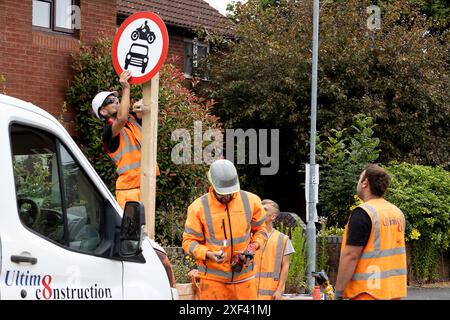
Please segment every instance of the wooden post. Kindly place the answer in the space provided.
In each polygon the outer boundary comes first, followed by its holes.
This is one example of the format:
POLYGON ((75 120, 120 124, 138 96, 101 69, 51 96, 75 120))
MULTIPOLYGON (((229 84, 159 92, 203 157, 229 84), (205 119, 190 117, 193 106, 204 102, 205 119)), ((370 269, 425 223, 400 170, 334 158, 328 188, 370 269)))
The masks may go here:
POLYGON ((148 106, 150 110, 144 110, 142 120, 141 163, 141 200, 144 204, 145 208, 146 230, 149 237, 153 240, 155 239, 155 227, 156 175, 157 136, 158 130, 158 113, 159 79, 159 72, 148 82, 143 84, 143 102, 144 106, 148 106))

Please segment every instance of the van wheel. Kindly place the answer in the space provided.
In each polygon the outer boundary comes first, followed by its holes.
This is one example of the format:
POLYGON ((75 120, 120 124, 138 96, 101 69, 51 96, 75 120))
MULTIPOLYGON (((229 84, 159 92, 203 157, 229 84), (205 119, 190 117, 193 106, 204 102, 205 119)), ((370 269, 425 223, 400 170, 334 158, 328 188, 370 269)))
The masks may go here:
POLYGON ((129 65, 126 63, 125 64, 125 70, 127 70, 129 65))

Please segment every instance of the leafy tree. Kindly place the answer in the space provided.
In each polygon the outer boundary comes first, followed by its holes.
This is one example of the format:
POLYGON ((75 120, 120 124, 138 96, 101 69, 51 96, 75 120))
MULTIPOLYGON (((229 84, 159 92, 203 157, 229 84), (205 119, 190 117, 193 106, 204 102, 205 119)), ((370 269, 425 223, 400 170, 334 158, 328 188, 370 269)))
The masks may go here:
MULTIPOLYGON (((158 136, 158 149, 157 160, 162 174, 157 179, 157 199, 156 232, 157 240, 166 245, 180 244, 187 208, 191 201, 207 191, 208 185, 206 174, 208 167, 202 164, 175 164, 171 158, 171 151, 178 142, 171 139, 172 132, 177 129, 188 129, 193 142, 194 121, 202 121, 203 130, 220 128, 217 118, 208 114, 214 102, 197 97, 189 90, 182 86, 184 75, 171 64, 165 64, 160 72, 159 113, 158 136)), ((79 54, 75 55, 73 65, 76 72, 76 76, 67 93, 68 104, 77 110, 77 130, 79 134, 79 144, 82 150, 111 191, 114 192, 116 176, 114 164, 102 148, 101 135, 103 123, 96 118, 91 111, 91 101, 98 92, 106 90, 120 90, 119 78, 113 68, 111 58, 111 40, 99 40, 94 47, 82 47, 79 54)), ((141 98, 141 86, 132 86, 132 98, 136 101, 141 98)))
POLYGON ((378 138, 373 137, 375 126, 371 117, 367 117, 363 115, 358 115, 354 117, 356 123, 348 129, 338 130, 333 130, 327 140, 322 142, 319 147, 319 163, 323 163, 319 196, 319 206, 321 209, 321 214, 329 219, 329 224, 343 226, 347 222, 350 209, 355 202, 356 188, 358 179, 360 174, 367 164, 375 162, 379 156, 379 151, 378 147, 380 142, 378 138))
MULTIPOLYGON (((366 26, 369 15, 365 10, 373 1, 351 0, 347 1, 325 1, 321 3, 318 90, 318 132, 325 137, 331 135, 332 129, 341 130, 352 125, 354 115, 361 113, 371 116, 376 124, 375 135, 381 138, 380 162, 395 160, 431 165, 439 164, 450 167, 449 157, 450 132, 446 129, 450 120, 450 83, 447 48, 438 37, 428 33, 431 23, 405 0, 395 1, 383 6, 381 30, 371 30, 366 26), (402 22, 404 15, 409 19, 402 22)), ((298 182, 305 179, 298 171, 308 159, 311 75, 312 17, 312 1, 281 1, 279 5, 261 10, 260 0, 249 0, 246 4, 235 6, 234 16, 237 40, 209 59, 208 66, 211 82, 203 92, 218 101, 213 113, 220 117, 226 128, 280 128, 280 174, 273 177, 260 177, 256 166, 246 166, 243 186, 251 188, 263 195, 279 199, 283 208, 299 210, 303 191, 298 182)))

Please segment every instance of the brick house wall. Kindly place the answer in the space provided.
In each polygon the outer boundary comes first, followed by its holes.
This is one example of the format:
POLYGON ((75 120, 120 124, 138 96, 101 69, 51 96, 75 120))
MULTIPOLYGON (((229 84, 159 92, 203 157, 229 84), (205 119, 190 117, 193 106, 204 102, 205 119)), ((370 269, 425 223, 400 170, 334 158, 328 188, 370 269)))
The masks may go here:
POLYGON ((45 109, 54 116, 63 120, 63 124, 71 134, 75 134, 75 115, 72 109, 63 113, 63 106, 68 85, 73 78, 73 72, 71 68, 71 54, 78 51, 80 42, 90 43, 102 34, 111 37, 115 34, 116 24, 116 5, 114 1, 106 0, 80 0, 81 16, 81 31, 79 36, 56 32, 35 30, 32 25, 32 1, 1 0, 0 5, 0 73, 6 77, 6 94, 31 102, 45 109))

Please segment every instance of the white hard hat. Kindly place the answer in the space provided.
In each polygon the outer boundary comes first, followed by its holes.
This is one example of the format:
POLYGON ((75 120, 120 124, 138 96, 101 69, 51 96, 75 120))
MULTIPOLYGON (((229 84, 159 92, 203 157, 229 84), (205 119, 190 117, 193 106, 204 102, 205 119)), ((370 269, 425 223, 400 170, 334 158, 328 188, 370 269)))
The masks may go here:
POLYGON ((225 159, 221 159, 213 162, 210 167, 208 174, 208 178, 213 187, 217 194, 224 195, 236 193, 240 190, 240 186, 237 171, 234 165, 231 161, 225 159))
POLYGON ((97 118, 101 119, 100 115, 99 114, 99 110, 102 106, 106 98, 111 95, 118 97, 118 93, 115 91, 110 92, 108 91, 105 91, 98 93, 94 98, 92 102, 92 109, 97 118))

